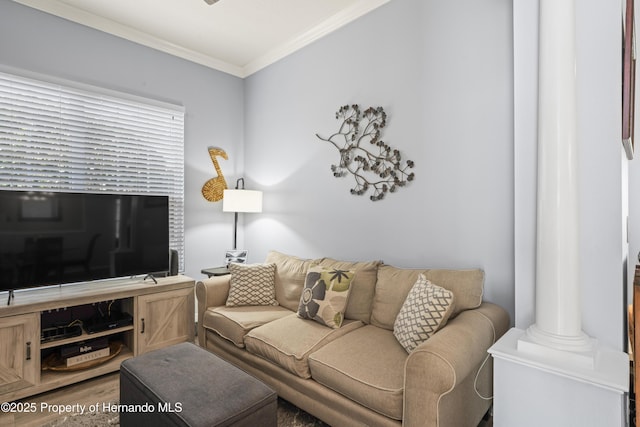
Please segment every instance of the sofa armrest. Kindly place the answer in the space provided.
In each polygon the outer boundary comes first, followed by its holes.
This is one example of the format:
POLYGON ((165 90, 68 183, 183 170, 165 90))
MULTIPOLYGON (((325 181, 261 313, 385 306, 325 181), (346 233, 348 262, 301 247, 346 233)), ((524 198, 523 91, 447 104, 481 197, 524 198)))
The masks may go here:
POLYGON ((230 275, 224 275, 222 276, 215 276, 196 282, 196 294, 198 305, 198 326, 197 330, 198 336, 198 340, 201 346, 204 346, 204 329, 202 326, 202 321, 205 311, 210 307, 222 306, 226 304, 226 302, 230 286, 230 275))
MULTIPOLYGON (((428 340, 417 347, 408 357, 405 365, 404 426, 421 425, 466 425, 461 417, 472 417, 470 410, 475 404, 479 411, 486 411, 482 398, 475 393, 476 378, 485 363, 490 364, 487 351, 509 328, 509 315, 505 310, 495 304, 483 303, 479 308, 462 312, 428 340), (464 385, 456 389, 462 382, 464 385)), ((484 377, 489 384, 482 389, 482 394, 491 395, 492 391, 490 369, 484 377)))

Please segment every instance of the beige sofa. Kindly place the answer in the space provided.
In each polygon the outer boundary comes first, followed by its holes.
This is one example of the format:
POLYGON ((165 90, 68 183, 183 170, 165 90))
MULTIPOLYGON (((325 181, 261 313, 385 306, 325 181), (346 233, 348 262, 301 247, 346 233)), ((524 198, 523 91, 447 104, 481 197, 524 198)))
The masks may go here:
POLYGON ((492 387, 492 362, 486 351, 509 327, 508 313, 499 306, 482 301, 484 273, 480 270, 402 269, 378 262, 342 262, 328 258, 307 260, 271 251, 264 264, 275 263, 275 295, 278 305, 245 306, 226 307, 231 280, 231 275, 214 277, 198 282, 196 288, 198 303, 198 338, 201 346, 229 361, 271 385, 280 396, 332 426, 477 426, 491 405, 492 387), (454 299, 451 315, 444 327, 408 353, 394 336, 394 321, 421 272, 430 281, 453 293, 454 299), (332 329, 314 320, 302 319, 296 314, 308 269, 315 265, 355 271, 342 326, 332 329))

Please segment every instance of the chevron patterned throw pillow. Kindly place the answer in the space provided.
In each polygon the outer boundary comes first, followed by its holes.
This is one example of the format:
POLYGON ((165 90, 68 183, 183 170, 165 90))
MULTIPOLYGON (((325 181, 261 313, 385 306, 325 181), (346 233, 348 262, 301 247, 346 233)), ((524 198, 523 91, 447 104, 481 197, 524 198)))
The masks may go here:
POLYGON ((275 275, 276 263, 264 264, 246 264, 232 263, 229 265, 230 275, 230 287, 228 297, 225 306, 269 305, 279 305, 275 298, 275 275))
POLYGON ((452 292, 431 283, 421 273, 408 295, 400 311, 395 320, 393 334, 406 351, 410 352, 433 335, 436 331, 445 325, 454 308, 454 296, 452 292))

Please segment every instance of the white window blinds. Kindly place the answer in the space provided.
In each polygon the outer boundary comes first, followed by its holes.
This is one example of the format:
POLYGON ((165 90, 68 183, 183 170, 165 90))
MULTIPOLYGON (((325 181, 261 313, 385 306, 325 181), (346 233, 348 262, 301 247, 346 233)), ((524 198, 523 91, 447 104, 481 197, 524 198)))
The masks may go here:
POLYGON ((169 195, 170 247, 180 253, 180 271, 184 271, 184 109, 180 107, 103 90, 55 83, 0 72, 0 188, 86 192, 97 192, 169 195))

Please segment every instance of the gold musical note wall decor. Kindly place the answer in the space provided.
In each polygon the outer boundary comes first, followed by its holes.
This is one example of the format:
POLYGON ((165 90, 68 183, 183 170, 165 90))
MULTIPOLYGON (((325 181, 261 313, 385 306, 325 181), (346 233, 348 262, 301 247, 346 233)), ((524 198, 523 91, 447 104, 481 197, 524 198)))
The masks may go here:
POLYGON ((208 180, 202 187, 202 194, 206 200, 213 202, 219 201, 223 199, 223 190, 228 188, 220 167, 216 158, 218 156, 228 160, 228 157, 225 151, 217 147, 209 147, 208 149, 210 157, 216 171, 217 176, 208 180))

